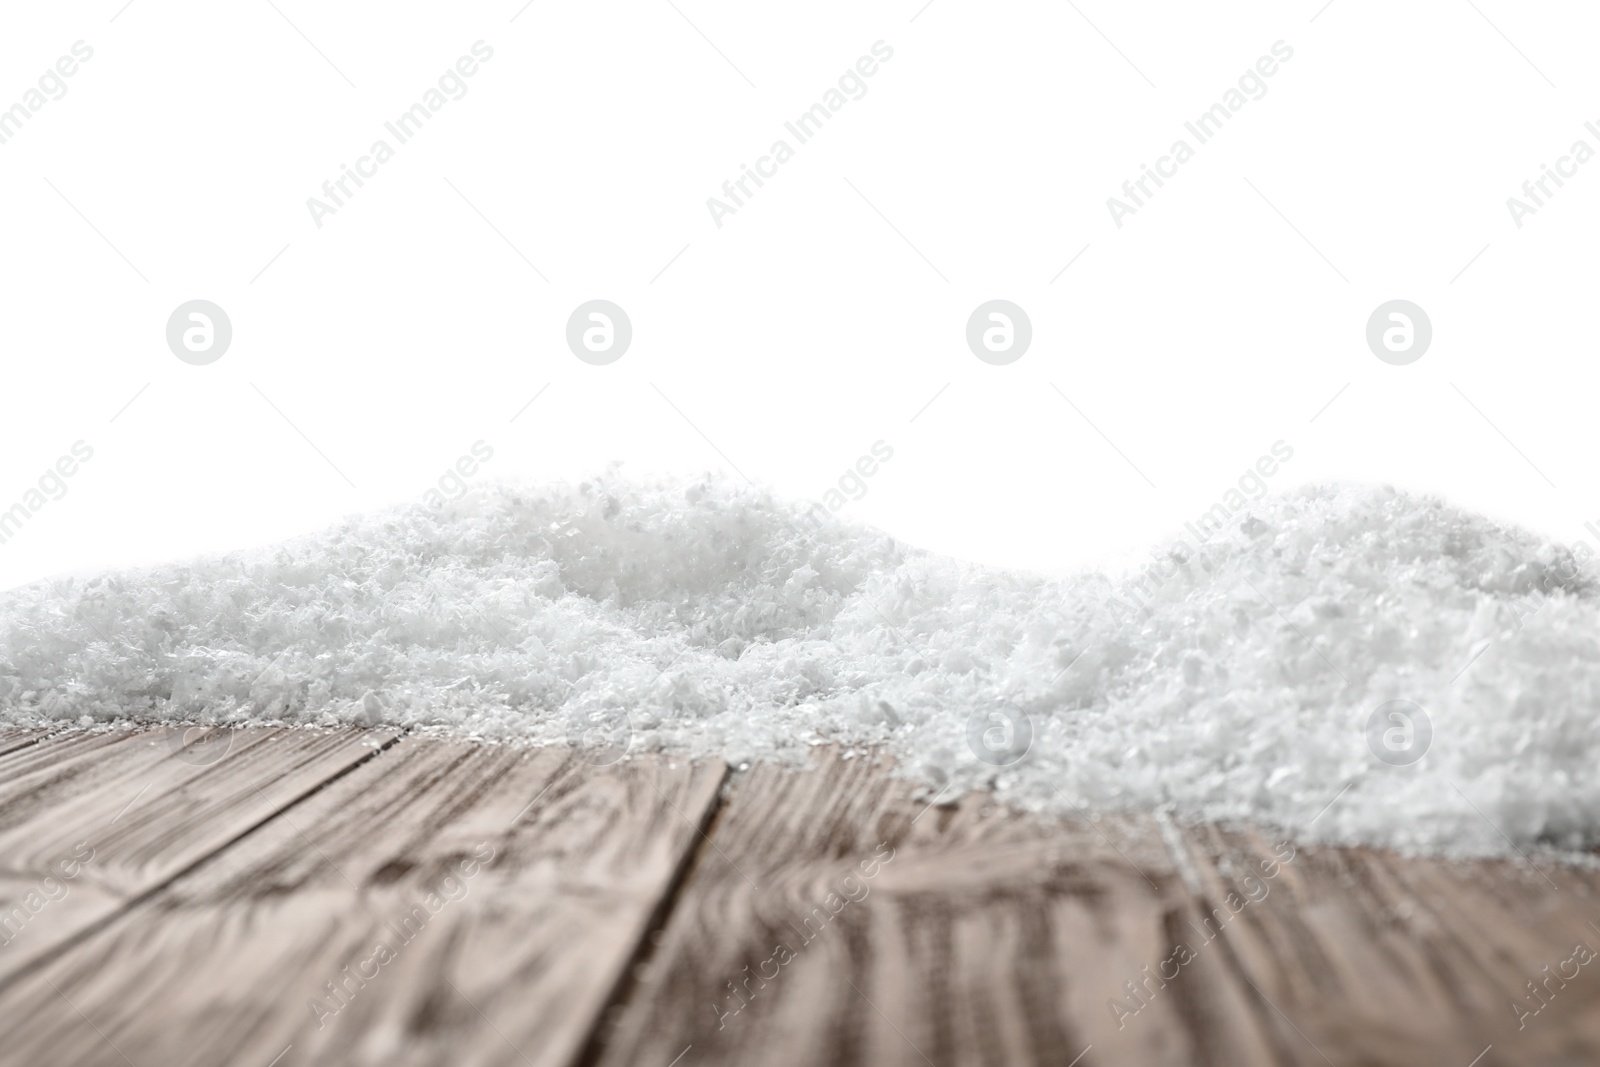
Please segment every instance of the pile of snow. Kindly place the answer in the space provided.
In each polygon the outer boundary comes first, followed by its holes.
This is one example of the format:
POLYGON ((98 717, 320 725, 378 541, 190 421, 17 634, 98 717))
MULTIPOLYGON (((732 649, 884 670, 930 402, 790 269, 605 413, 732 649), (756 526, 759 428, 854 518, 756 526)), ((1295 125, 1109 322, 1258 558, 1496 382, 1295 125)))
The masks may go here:
POLYGON ((1154 551, 1147 570, 1117 578, 1095 573, 1054 578, 986 569, 938 557, 723 480, 641 483, 607 477, 573 487, 500 485, 476 489, 439 511, 414 504, 271 548, 0 594, 0 723, 190 722, 388 723, 466 737, 579 744, 595 763, 642 751, 797 761, 814 744, 887 745, 931 793, 990 787, 1004 800, 1034 810, 1167 810, 1178 817, 1252 821, 1307 838, 1460 853, 1502 853, 1509 841, 1577 849, 1600 843, 1600 592, 1562 548, 1431 500, 1376 489, 1316 488, 1264 500, 1202 542, 1192 535, 1154 551), (1426 756, 1403 767, 1379 759, 1367 723, 1389 700, 1413 701, 1432 728, 1426 756), (1031 728, 1026 754, 1005 749, 1031 728))

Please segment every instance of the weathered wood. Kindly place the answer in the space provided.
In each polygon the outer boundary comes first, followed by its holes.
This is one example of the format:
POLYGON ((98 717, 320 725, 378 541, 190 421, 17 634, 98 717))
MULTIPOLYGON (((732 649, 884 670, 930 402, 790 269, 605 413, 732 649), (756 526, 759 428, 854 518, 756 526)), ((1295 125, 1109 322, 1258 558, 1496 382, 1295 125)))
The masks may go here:
POLYGON ((49 735, 49 730, 9 727, 0 729, 0 757, 15 750, 35 744, 49 735))
POLYGON ((166 734, 51 734, 0 754, 0 884, 12 892, 38 878, 43 856, 109 821, 94 858, 32 921, 69 920, 0 976, 0 1064, 506 1064, 695 1067, 712 1064, 1417 1065, 1600 1063, 1600 939, 1600 873, 1577 867, 1405 858, 1372 849, 1296 848, 1247 830, 1175 826, 1152 817, 1050 818, 1020 815, 979 794, 932 807, 882 761, 823 751, 806 770, 757 765, 715 806, 725 768, 650 756, 596 769, 567 752, 406 739, 359 763, 389 737, 247 730, 228 749, 176 758, 166 734))
POLYGON ((21 809, 14 813, 6 798, 20 794, 22 782, 35 772, 68 764, 80 755, 96 752, 108 746, 123 744, 137 735, 131 731, 73 731, 61 733, 29 730, 16 732, 16 743, 6 744, 0 756, 0 819, 22 814, 21 809))
POLYGON ((832 757, 804 773, 759 766, 737 789, 660 942, 595 1056, 601 1063, 739 1064, 1070 1064, 1282 1064, 1469 1064, 1492 1044, 1505 1063, 1600 1063, 1600 962, 1573 963, 1576 943, 1600 950, 1600 886, 1593 871, 1555 867, 1540 873, 1519 862, 1454 863, 1361 849, 1299 849, 1252 832, 1177 828, 1143 818, 1055 821, 1003 811, 979 797, 925 812, 878 768, 832 757), (843 876, 881 841, 895 854, 844 903, 843 876), (1517 1016, 1540 1004, 1525 986, 1553 972, 1549 1002, 1538 1015, 1517 1016))
POLYGON ((77 733, 51 737, 0 756, 0 985, 57 949, 368 756, 394 733, 268 729, 195 736, 175 728, 141 732, 77 733))
MULTIPOLYGON (((1600 1064, 1600 956, 1574 960, 1576 945, 1600 954, 1600 880, 1595 871, 1553 864, 1408 858, 1370 848, 1302 848, 1263 900, 1242 910, 1224 935, 1242 975, 1254 985, 1262 1016, 1290 1064, 1468 1064, 1494 1046, 1481 1064, 1600 1064)), ((1184 835, 1205 897, 1215 902, 1268 852, 1259 835, 1204 827, 1184 835)))
POLYGON ((1107 1003, 1167 954, 1173 927, 1192 903, 1152 819, 1058 820, 1020 817, 976 795, 953 807, 926 808, 880 764, 830 754, 804 773, 759 765, 740 783, 664 931, 660 944, 596 1054, 602 1064, 741 1064, 1069 1064, 1098 1064, 1274 1064, 1271 1040, 1226 962, 1217 952, 1196 959, 1187 985, 1153 1001, 1132 1026, 1108 1010, 1107 1003))
POLYGON ((89 939, 0 992, 0 1018, 24 1021, 0 1043, 0 1063, 151 1064, 528 1064, 568 1064, 590 1034, 701 836, 726 769, 649 756, 595 769, 564 750, 539 750, 407 739, 190 871, 89 939))

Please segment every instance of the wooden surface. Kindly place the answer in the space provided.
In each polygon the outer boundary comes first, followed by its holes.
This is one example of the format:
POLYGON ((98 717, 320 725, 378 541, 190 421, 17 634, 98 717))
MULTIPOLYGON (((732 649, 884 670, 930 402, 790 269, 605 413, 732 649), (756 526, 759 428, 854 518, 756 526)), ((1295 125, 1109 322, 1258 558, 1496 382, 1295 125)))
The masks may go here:
POLYGON ((226 749, 184 748, 177 730, 136 733, 71 734, 17 747, 0 758, 0 901, 41 902, 0 932, 10 940, 0 952, 0 982, 52 953, 280 812, 393 739, 394 733, 325 733, 300 730, 260 730, 222 737, 226 749))
POLYGON ((1178 826, 1150 817, 1025 818, 979 795, 931 805, 880 760, 823 752, 804 770, 758 765, 731 784, 722 764, 646 756, 595 767, 565 749, 527 750, 357 731, 255 730, 215 736, 143 733, 0 734, 0 1022, 0 1064, 251 1064, 791 1065, 1125 1064, 1568 1065, 1600 1063, 1600 912, 1600 875, 1548 863, 1423 861, 1367 849, 1304 849, 1244 830, 1178 826))

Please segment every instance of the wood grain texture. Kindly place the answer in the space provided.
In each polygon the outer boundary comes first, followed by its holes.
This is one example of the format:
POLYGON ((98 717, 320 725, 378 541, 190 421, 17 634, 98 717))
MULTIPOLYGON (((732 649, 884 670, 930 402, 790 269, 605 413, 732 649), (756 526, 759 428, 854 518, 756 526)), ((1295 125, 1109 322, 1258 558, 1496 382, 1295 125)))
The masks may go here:
POLYGON ((603 1064, 740 1064, 1056 1064, 1100 1064, 1275 1064, 1272 1039, 1221 953, 1203 954, 1187 968, 1189 981, 1156 999, 1131 1023, 1108 1010, 1107 1002, 1168 953, 1174 928, 1194 905, 1152 819, 1061 820, 1020 817, 974 795, 954 807, 926 808, 880 764, 829 754, 804 773, 759 765, 739 784, 668 923, 659 946, 596 1055, 603 1064))
POLYGON ((11 727, 0 728, 0 757, 17 749, 29 746, 38 742, 49 736, 49 730, 11 727))
MULTIPOLYGON (((1561 1067, 1600 1063, 1600 955, 1583 964, 1577 945, 1600 954, 1600 879, 1593 870, 1518 861, 1461 861, 1406 857, 1366 848, 1302 849, 1261 904, 1244 909, 1225 934, 1241 972, 1254 985, 1264 1021, 1274 1032, 1283 1063, 1466 1065, 1482 1054, 1481 1067, 1509 1064, 1561 1067)), ((1206 897, 1215 901, 1267 852, 1259 835, 1204 827, 1184 835, 1206 897)))
POLYGON ((760 766, 739 784, 664 931, 660 944, 595 1053, 599 1063, 763 1064, 1101 1064, 1455 1065, 1535 1064, 1550 1067, 1600 1063, 1600 955, 1584 965, 1574 946, 1600 951, 1600 886, 1593 871, 1501 861, 1467 863, 1402 857, 1372 849, 1302 849, 1252 831, 1177 827, 1148 818, 1044 819, 998 809, 981 797, 926 811, 880 768, 830 755, 805 773, 760 766), (843 878, 882 841, 895 853, 855 887, 843 878), (1536 1000, 1527 981, 1549 982, 1536 1000))
POLYGON ((364 759, 395 734, 278 729, 212 733, 209 748, 184 731, 175 728, 141 732, 75 733, 51 737, 0 756, 0 985, 325 782, 364 759))
POLYGON ((0 1044, 0 1064, 346 1064, 570 1064, 590 1034, 701 836, 726 768, 647 756, 596 769, 563 750, 530 750, 408 738, 192 870, 110 925, 0 993, 0 1017, 26 1020, 0 1044))
POLYGON ((1004 809, 982 794, 931 806, 882 761, 822 749, 808 769, 757 765, 717 800, 726 768, 650 756, 597 769, 563 749, 531 750, 405 738, 371 757, 392 736, 251 730, 205 767, 178 758, 166 734, 53 734, 0 753, 0 853, 10 889, 38 878, 43 858, 109 820, 104 846, 36 922, 71 920, 0 982, 0 1064, 507 1064, 684 1067, 733 1064, 1349 1065, 1573 1067, 1600 1061, 1600 872, 1582 867, 1406 858, 1373 849, 1297 848, 1251 830, 1177 826, 1158 817, 1045 818, 1004 809))

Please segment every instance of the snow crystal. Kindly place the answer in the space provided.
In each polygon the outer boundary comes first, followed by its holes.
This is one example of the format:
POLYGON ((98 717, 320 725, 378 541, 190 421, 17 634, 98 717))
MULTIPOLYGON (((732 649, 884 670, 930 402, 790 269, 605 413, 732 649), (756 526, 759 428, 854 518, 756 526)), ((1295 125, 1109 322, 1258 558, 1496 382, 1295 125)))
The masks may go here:
POLYGON ((437 510, 413 504, 267 549, 32 587, 0 595, 0 723, 164 722, 378 724, 494 740, 576 744, 595 763, 645 751, 799 761, 813 745, 887 746, 932 795, 985 787, 1020 808, 1055 812, 1133 810, 1273 826, 1300 838, 1478 855, 1537 845, 1579 850, 1600 843, 1599 595, 1595 581, 1560 547, 1432 500, 1376 489, 1321 487, 1264 499, 1213 532, 1190 529, 1132 574, 1048 577, 983 568, 923 553, 884 535, 723 480, 633 482, 610 476, 573 486, 489 485, 437 510), (1380 759, 1387 737, 1403 755, 1380 759))

